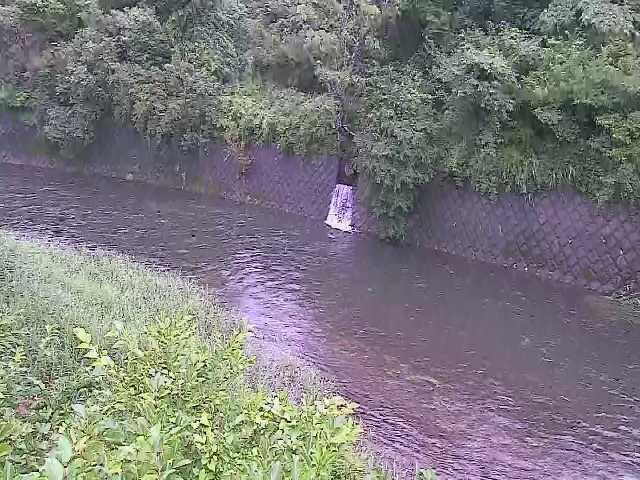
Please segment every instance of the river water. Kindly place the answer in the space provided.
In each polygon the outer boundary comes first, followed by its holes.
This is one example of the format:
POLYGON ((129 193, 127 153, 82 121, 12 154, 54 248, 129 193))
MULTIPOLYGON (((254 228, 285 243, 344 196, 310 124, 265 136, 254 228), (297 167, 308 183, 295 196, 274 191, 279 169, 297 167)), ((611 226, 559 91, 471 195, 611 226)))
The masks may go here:
POLYGON ((381 451, 401 461, 436 467, 442 479, 504 479, 515 480, 640 479, 640 327, 631 325, 631 313, 582 290, 547 283, 521 273, 422 250, 392 247, 370 238, 331 230, 322 224, 254 207, 242 206, 217 199, 143 185, 18 166, 0 165, 0 228, 55 238, 64 242, 115 249, 159 266, 177 269, 210 287, 221 299, 248 317, 261 341, 271 342, 315 365, 335 381, 339 391, 361 405, 362 418, 381 451))

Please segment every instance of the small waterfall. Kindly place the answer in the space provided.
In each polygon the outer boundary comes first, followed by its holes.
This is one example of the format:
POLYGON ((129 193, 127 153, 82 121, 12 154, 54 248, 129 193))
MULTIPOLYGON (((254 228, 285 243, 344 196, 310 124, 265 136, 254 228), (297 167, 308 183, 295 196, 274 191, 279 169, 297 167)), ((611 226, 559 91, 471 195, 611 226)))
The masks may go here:
POLYGON ((353 187, 348 185, 338 184, 335 188, 333 194, 329 212, 325 223, 332 228, 347 232, 351 232, 352 230, 353 196, 353 187))

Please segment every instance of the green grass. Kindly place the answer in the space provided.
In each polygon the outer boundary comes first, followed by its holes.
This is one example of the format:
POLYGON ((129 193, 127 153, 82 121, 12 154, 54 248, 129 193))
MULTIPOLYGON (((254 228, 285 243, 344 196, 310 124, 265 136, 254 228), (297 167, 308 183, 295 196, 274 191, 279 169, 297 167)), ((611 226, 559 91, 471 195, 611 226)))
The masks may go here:
POLYGON ((0 231, 0 472, 5 478, 242 479, 344 479, 385 478, 384 472, 370 468, 357 448, 361 429, 353 417, 355 405, 338 397, 326 396, 328 390, 312 371, 298 368, 295 363, 256 359, 246 353, 247 327, 235 316, 226 312, 199 288, 175 275, 151 271, 128 259, 99 252, 92 254, 18 239, 0 231))

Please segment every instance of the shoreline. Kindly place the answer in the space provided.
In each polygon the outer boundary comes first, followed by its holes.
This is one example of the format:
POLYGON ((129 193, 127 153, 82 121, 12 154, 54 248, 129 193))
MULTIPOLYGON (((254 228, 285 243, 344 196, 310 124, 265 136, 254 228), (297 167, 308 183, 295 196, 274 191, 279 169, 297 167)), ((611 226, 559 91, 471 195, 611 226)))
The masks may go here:
MULTIPOLYGON (((200 308, 217 318, 194 318, 198 325, 199 337, 208 344, 218 342, 220 334, 226 342, 238 335, 248 335, 244 350, 245 354, 255 358, 254 364, 246 371, 245 380, 251 388, 273 395, 284 392, 293 405, 301 406, 331 398, 336 394, 334 388, 311 366, 290 355, 277 352, 275 347, 271 352, 250 337, 251 326, 236 313, 220 306, 210 292, 173 272, 157 270, 150 266, 138 263, 130 256, 102 249, 92 250, 58 243, 55 239, 34 237, 9 231, 0 230, 0 259, 7 259, 7 252, 14 253, 24 259, 32 258, 34 266, 23 262, 21 269, 25 272, 44 262, 51 262, 64 269, 57 272, 66 274, 72 284, 79 277, 83 283, 89 277, 100 284, 101 291, 110 290, 113 282, 122 275, 136 281, 139 277, 152 284, 150 298, 169 295, 186 298, 187 309, 200 308)), ((377 468, 383 468, 393 479, 404 479, 415 478, 416 468, 403 465, 392 459, 380 458, 372 446, 375 442, 368 435, 361 425, 361 438, 353 446, 353 452, 372 474, 383 474, 377 468)), ((0 298, 8 299, 7 291, 0 274, 0 298)), ((104 299, 94 298, 90 295, 79 302, 103 303, 104 299)), ((107 325, 99 325, 96 340, 102 336, 107 325)), ((168 305, 178 305, 183 299, 168 300, 168 305)), ((47 304, 51 298, 36 300, 47 304)), ((9 268, 10 274, 15 275, 21 274, 9 268)), ((141 326, 133 326, 134 330, 141 326)))
MULTIPOLYGON (((187 192, 191 194, 208 196, 232 202, 237 205, 249 205, 289 215, 304 217, 283 209, 275 205, 266 205, 249 197, 241 198, 233 195, 229 196, 217 191, 210 191, 200 188, 182 188, 174 183, 153 176, 134 178, 127 178, 114 172, 109 174, 78 167, 69 162, 51 164, 46 162, 44 157, 29 157, 29 161, 16 160, 11 157, 0 155, 0 163, 16 167, 22 167, 44 169, 53 172, 59 172, 82 175, 88 178, 98 178, 120 182, 147 185, 156 188, 187 192)), ((598 296, 632 308, 640 314, 640 294, 632 289, 607 293, 590 288, 586 285, 581 285, 544 272, 533 270, 522 264, 516 265, 502 264, 475 257, 470 257, 450 252, 445 249, 440 249, 410 244, 406 244, 398 248, 424 248, 465 259, 482 264, 498 266, 508 270, 512 269, 548 282, 583 289, 598 296)), ((354 235, 375 236, 372 232, 366 229, 354 229, 354 235)), ((320 219, 307 218, 307 220, 314 221, 320 219)))
MULTIPOLYGON (((480 194, 469 185, 438 177, 419 190, 415 209, 407 218, 407 235, 399 244, 429 251, 434 250, 480 262, 517 270, 544 279, 584 288, 605 296, 632 297, 638 293, 640 286, 640 256, 633 247, 640 239, 640 211, 631 204, 599 204, 570 188, 561 188, 529 195, 506 193, 490 196, 480 194)), ((24 165, 98 177, 137 182, 223 198, 241 204, 254 205, 320 222, 326 220, 338 176, 339 166, 336 157, 306 157, 285 154, 275 145, 253 146, 247 150, 253 161, 245 168, 231 147, 220 144, 212 145, 208 151, 190 155, 175 148, 153 149, 132 129, 113 126, 104 128, 96 141, 79 157, 65 160, 54 155, 40 144, 35 129, 20 123, 10 114, 0 112, 0 162, 15 165, 24 165)), ((352 229, 367 235, 380 236, 382 227, 366 198, 365 188, 355 188, 352 229)))

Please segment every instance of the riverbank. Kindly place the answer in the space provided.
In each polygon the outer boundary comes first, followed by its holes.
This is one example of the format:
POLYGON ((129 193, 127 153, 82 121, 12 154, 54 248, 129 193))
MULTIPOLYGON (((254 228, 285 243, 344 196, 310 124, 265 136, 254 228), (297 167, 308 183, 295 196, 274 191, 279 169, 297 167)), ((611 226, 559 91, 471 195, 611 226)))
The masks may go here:
POLYGON ((257 361, 246 353, 247 326, 216 304, 202 290, 176 276, 151 271, 124 258, 98 252, 79 252, 19 239, 0 232, 0 404, 6 414, 0 423, 0 456, 8 479, 17 474, 39 474, 51 479, 101 473, 168 478, 324 478, 341 479, 383 478, 381 471, 373 471, 357 452, 360 427, 353 417, 356 406, 337 397, 329 397, 319 380, 282 371, 285 367, 257 361))
MULTIPOLYGON (((582 287, 609 296, 631 298, 640 291, 640 253, 633 247, 640 242, 640 209, 628 204, 598 204, 571 189, 562 189, 525 196, 508 192, 492 197, 479 194, 470 186, 435 179, 420 190, 413 213, 408 217, 406 243, 428 251, 435 250, 536 275, 542 278, 582 287)), ((330 156, 309 158, 285 154, 275 146, 252 146, 247 152, 251 160, 249 164, 229 146, 213 145, 205 152, 189 155, 179 150, 150 148, 137 132, 129 128, 105 125, 97 139, 81 156, 62 159, 43 148, 36 130, 20 121, 12 114, 0 113, 0 163, 48 168, 33 175, 53 176, 49 167, 81 177, 107 177, 223 197, 244 204, 252 204, 308 218, 320 223, 326 219, 339 170, 338 159, 330 156)), ((365 189, 357 188, 354 198, 352 226, 355 230, 380 236, 380 224, 363 195, 365 189)))
POLYGON ((260 351, 282 353, 316 367, 343 395, 361 405, 357 413, 382 457, 435 467, 442 479, 491 477, 530 480, 562 473, 569 478, 593 478, 593 471, 606 478, 631 478, 640 467, 633 453, 639 440, 640 410, 627 400, 634 398, 640 364, 640 330, 626 322, 617 304, 580 290, 545 282, 518 272, 419 249, 397 248, 361 235, 347 235, 327 229, 321 223, 256 207, 242 206, 220 199, 142 184, 73 175, 57 171, 0 165, 0 225, 28 237, 53 239, 61 244, 121 252, 143 263, 178 272, 215 293, 216 299, 241 313, 254 327, 250 344, 260 346, 260 351))

